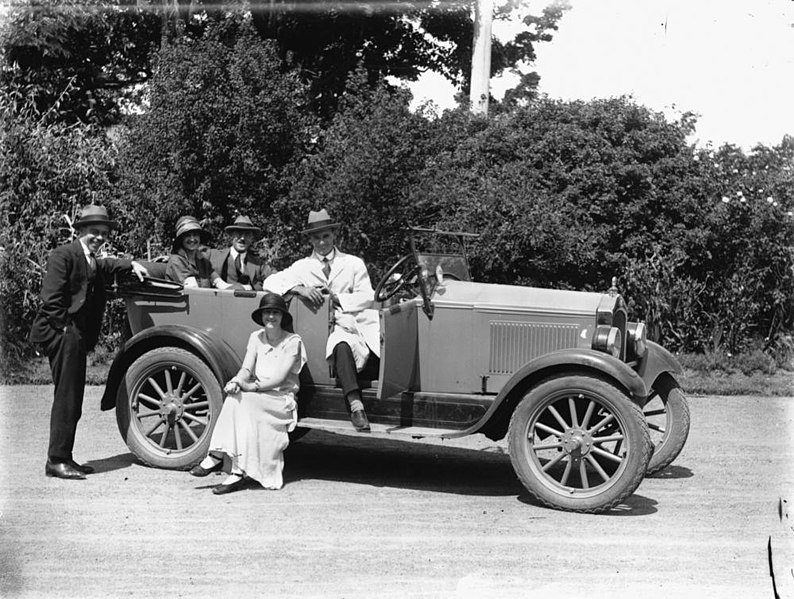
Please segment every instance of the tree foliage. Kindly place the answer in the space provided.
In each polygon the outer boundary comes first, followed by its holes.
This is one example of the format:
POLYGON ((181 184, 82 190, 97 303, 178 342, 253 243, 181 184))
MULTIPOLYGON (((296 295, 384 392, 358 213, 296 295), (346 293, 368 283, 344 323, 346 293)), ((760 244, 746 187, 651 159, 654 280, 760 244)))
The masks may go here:
MULTIPOLYGON (((65 0, 24 0, 13 5, 0 32, 0 83, 17 86, 22 96, 31 98, 44 110, 70 86, 69 94, 62 98, 67 118, 111 123, 119 120, 123 106, 139 102, 142 84, 150 82, 158 48, 178 41, 201 40, 206 30, 225 25, 233 33, 241 15, 250 14, 260 40, 275 43, 282 71, 296 71, 311 90, 309 98, 313 110, 330 119, 350 77, 360 67, 367 73, 367 82, 373 87, 388 76, 412 82, 424 71, 437 71, 468 92, 473 29, 472 3, 453 0, 430 4, 401 0, 389 2, 355 0, 347 3, 310 0, 291 2, 252 0, 224 4, 195 0, 188 4, 156 0, 65 0)), ((493 40, 492 74, 534 62, 536 44, 549 40, 566 5, 556 4, 545 8, 540 16, 525 16, 526 29, 509 41, 493 40)), ((499 19, 515 13, 518 3, 505 2, 496 13, 499 19)), ((538 81, 536 74, 528 74, 522 87, 533 90, 538 81)))
POLYGON ((169 248, 174 223, 181 214, 194 214, 217 233, 239 212, 261 222, 271 217, 271 202, 285 193, 284 171, 301 158, 316 133, 316 124, 306 108, 306 90, 294 74, 281 72, 273 45, 259 43, 244 20, 231 37, 225 27, 210 28, 201 40, 181 41, 161 49, 152 82, 149 110, 130 121, 131 128, 123 150, 121 190, 129 203, 137 206, 139 218, 133 236, 156 235, 162 248, 169 248))

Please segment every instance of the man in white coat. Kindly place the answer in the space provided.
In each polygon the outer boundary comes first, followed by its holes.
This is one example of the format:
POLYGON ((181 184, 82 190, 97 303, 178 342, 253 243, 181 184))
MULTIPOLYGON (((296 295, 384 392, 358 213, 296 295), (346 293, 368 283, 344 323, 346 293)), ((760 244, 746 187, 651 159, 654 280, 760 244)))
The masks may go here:
POLYGON ((377 310, 372 309, 374 294, 366 266, 361 258, 341 252, 335 245, 338 223, 334 223, 326 210, 310 211, 306 229, 301 232, 307 235, 314 251, 311 255, 297 261, 286 269, 268 277, 263 284, 264 289, 281 294, 289 292, 299 295, 312 306, 321 306, 327 294, 335 308, 334 316, 335 324, 326 344, 326 358, 334 364, 339 385, 343 391, 350 410, 352 423, 358 431, 368 432, 370 427, 362 401, 356 374, 364 369, 371 355, 379 360, 379 322, 377 310))

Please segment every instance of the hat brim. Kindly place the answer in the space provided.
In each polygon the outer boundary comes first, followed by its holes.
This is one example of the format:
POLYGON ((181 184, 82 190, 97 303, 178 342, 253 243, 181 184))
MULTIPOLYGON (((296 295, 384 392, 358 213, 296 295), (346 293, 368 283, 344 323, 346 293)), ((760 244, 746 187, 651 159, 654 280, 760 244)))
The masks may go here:
POLYGON ((198 229, 194 228, 187 231, 185 231, 176 237, 173 243, 172 250, 174 251, 178 250, 182 248, 181 241, 184 236, 193 232, 196 231, 199 233, 200 241, 201 243, 208 244, 211 240, 211 236, 209 232, 199 228, 198 229))
POLYGON ((231 225, 224 228, 224 231, 228 234, 230 234, 234 231, 239 231, 252 232, 255 234, 261 233, 261 229, 257 227, 253 226, 239 226, 231 225))
POLYGON ((318 222, 300 232, 303 234, 310 234, 329 229, 334 229, 339 228, 340 224, 332 222, 318 222))
POLYGON ((293 332, 292 325, 292 316, 289 312, 275 306, 266 306, 255 309, 250 316, 254 322, 263 327, 265 326, 262 316, 265 311, 272 310, 280 311, 282 314, 281 328, 289 332, 293 332))
POLYGON ((118 224, 116 221, 100 218, 92 218, 90 217, 83 220, 81 219, 76 221, 73 225, 74 228, 77 229, 87 226, 96 225, 105 225, 111 228, 111 229, 118 228, 118 224))

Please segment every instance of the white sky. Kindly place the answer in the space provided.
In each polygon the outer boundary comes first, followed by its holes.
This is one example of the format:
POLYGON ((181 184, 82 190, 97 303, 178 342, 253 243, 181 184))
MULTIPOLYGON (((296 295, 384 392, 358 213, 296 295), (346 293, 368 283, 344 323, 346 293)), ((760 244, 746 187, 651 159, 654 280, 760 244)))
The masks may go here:
MULTIPOLYGON (((629 94, 639 103, 673 117, 680 112, 691 111, 700 115, 694 140, 698 145, 732 143, 747 149, 758 143, 777 145, 785 134, 794 134, 794 0, 568 0, 573 7, 565 13, 552 42, 537 45, 538 59, 533 67, 541 76, 540 91, 553 98, 586 100, 629 94)), ((429 98, 443 108, 451 106, 453 89, 438 77, 431 76, 413 88, 416 103, 429 98)), ((507 84, 492 80, 492 94, 501 97, 507 84)), ((529 4, 530 11, 539 14, 545 2, 529 4)))

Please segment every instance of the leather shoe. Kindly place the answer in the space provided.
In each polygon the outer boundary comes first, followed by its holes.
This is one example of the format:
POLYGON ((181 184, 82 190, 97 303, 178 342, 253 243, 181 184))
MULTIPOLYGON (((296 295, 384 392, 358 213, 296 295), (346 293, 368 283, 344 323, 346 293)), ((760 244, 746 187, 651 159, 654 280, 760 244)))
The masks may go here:
POLYGON ((73 460, 72 459, 69 463, 73 468, 84 474, 91 474, 95 472, 94 467, 86 465, 82 465, 78 463, 73 460))
POLYGON ((368 419, 364 410, 357 410, 351 413, 351 421, 357 431, 362 432, 370 432, 370 425, 368 419))
POLYGON ((51 477, 55 477, 64 479, 79 480, 83 480, 87 477, 82 472, 76 469, 69 463, 54 463, 49 460, 47 460, 45 471, 46 476, 51 477))
POLYGON ((211 473, 216 471, 220 471, 223 465, 222 459, 213 466, 209 468, 204 468, 199 464, 190 469, 189 473, 194 476, 199 477, 206 477, 211 473))
POLYGON ((223 484, 219 485, 212 490, 213 494, 220 495, 230 493, 238 490, 244 487, 248 482, 246 478, 242 478, 230 484, 223 484))

